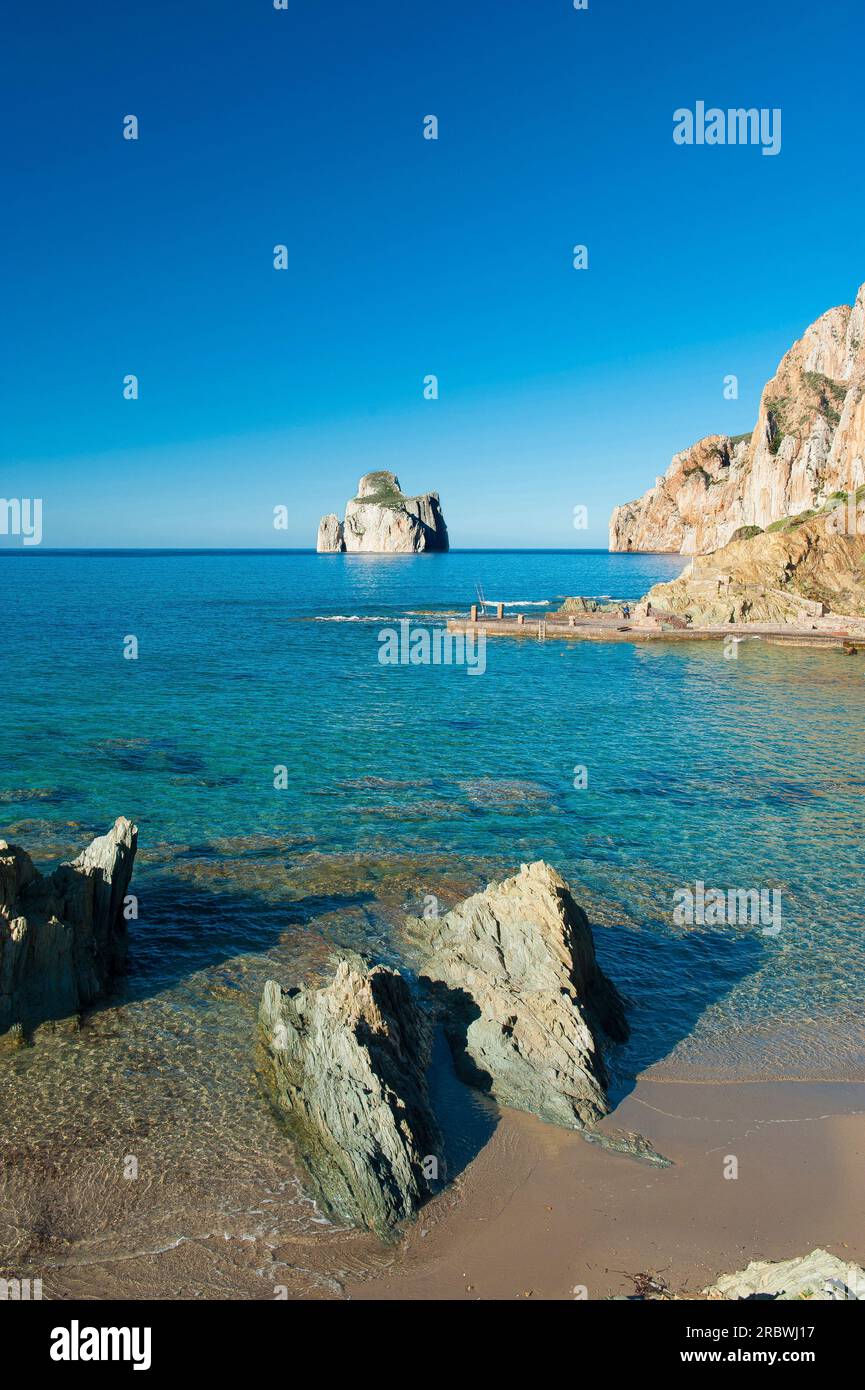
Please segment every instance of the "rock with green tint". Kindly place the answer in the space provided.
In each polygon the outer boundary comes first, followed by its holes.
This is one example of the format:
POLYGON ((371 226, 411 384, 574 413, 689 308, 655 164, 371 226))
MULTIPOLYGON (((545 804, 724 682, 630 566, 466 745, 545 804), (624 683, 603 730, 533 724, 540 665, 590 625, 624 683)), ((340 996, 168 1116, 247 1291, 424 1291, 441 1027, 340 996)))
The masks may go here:
POLYGON ((310 1187, 322 1211, 347 1224, 366 1227, 384 1235, 413 1214, 439 1187, 444 1177, 441 1136, 429 1102, 426 1079, 431 1043, 430 1027, 404 978, 395 970, 341 961, 329 986, 285 991, 273 980, 266 983, 259 1012, 260 1030, 268 1061, 268 1078, 276 1105, 285 1118, 310 1187))

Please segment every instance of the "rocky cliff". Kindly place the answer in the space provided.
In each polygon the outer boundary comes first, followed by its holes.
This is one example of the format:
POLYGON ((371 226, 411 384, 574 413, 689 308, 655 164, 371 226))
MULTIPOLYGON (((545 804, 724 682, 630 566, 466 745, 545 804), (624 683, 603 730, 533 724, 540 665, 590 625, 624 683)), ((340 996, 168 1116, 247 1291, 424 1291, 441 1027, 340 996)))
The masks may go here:
MULTIPOLYGON (((537 1114, 549 1122, 570 1127, 591 1125, 609 1111, 605 1093, 607 1077, 599 1046, 602 1033, 621 1041, 628 1035, 622 999, 597 964, 590 924, 564 880, 543 861, 522 867, 520 873, 469 898, 439 920, 422 944, 424 976, 433 982, 457 1069, 466 1082, 491 1092, 501 1103, 537 1114)), ((416 923, 418 933, 430 924, 416 923)))
POLYGON ((320 553, 356 552, 373 553, 409 553, 429 551, 446 551, 449 547, 448 534, 437 493, 427 493, 414 497, 404 495, 397 477, 393 472, 379 471, 365 475, 360 479, 357 496, 346 504, 344 523, 334 513, 324 516, 319 525, 317 549, 320 553))
POLYGON ((0 1035, 16 1025, 27 1028, 47 1019, 66 1017, 95 1002, 104 991, 111 976, 124 970, 127 951, 127 929, 123 910, 137 845, 137 828, 121 816, 109 833, 94 840, 73 862, 61 865, 49 878, 41 876, 24 850, 0 840, 0 1035))
POLYGON ((778 519, 822 506, 833 493, 849 491, 865 482, 865 285, 861 286, 854 305, 832 308, 811 325, 783 358, 775 374, 763 390, 757 422, 750 436, 710 435, 674 457, 668 470, 640 499, 615 508, 610 521, 609 550, 669 551, 703 555, 725 544, 744 526, 766 527, 778 519))
POLYGON ((813 625, 826 614, 865 618, 865 505, 842 504, 815 515, 783 520, 764 532, 744 535, 709 555, 695 557, 677 580, 654 586, 645 597, 657 616, 669 613, 687 617, 693 626, 711 626, 735 622, 790 623, 813 625))

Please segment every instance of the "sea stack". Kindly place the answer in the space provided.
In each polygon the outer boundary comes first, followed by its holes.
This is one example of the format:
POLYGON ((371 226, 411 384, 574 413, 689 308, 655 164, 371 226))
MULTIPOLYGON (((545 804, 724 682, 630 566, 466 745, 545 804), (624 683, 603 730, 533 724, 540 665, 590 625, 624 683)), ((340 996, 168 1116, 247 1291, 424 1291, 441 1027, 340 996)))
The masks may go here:
POLYGON ((412 497, 403 494, 397 476, 392 472, 381 470, 364 475, 359 481, 357 496, 346 504, 344 523, 334 512, 324 516, 319 525, 317 548, 319 553, 414 553, 449 550, 449 540, 438 494, 433 491, 412 497))
POLYGON ((106 835, 96 838, 73 862, 63 864, 48 877, 42 877, 23 848, 0 841, 0 1035, 17 1026, 26 1029, 46 1020, 66 1017, 95 1002, 104 992, 111 977, 124 971, 127 954, 127 930, 124 905, 137 846, 137 827, 121 816, 106 835))

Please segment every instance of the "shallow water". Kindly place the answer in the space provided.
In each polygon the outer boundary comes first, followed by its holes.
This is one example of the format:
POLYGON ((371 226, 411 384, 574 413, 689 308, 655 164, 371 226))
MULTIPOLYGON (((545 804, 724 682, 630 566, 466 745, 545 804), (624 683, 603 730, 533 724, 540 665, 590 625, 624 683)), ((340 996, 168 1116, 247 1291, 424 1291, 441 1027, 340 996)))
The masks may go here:
MULTIPOLYGON (((133 1251, 134 1280, 146 1282, 147 1251, 170 1247, 175 1292, 165 1288, 165 1256, 153 1292, 176 1297, 273 1283, 326 1290, 348 1270, 388 1256, 321 1223, 294 1179, 282 1135, 255 1078, 254 1011, 266 977, 289 983, 326 966, 331 950, 346 945, 398 961, 401 917, 435 893, 445 908, 494 874, 543 856, 559 867, 591 915, 603 964, 632 1001, 633 1040, 610 1058, 619 1095, 646 1066, 680 1077, 861 1077, 863 992, 861 832, 865 695, 861 658, 745 642, 728 661, 720 644, 633 645, 490 640, 483 676, 458 667, 380 665, 378 631, 403 614, 468 607, 480 581, 487 599, 538 605, 572 593, 633 597, 682 568, 678 558, 510 552, 379 558, 305 555, 2 555, 0 573, 7 610, 0 703, 0 831, 47 864, 78 849, 122 812, 140 824, 130 976, 119 996, 75 1028, 41 1029, 33 1046, 3 1056, 0 1139, 10 1200, 0 1213, 0 1250, 63 1268, 65 1283, 133 1251), (674 926, 673 892, 698 880, 709 886, 779 890, 782 930, 767 936, 759 926, 674 926), (139 1157, 139 1180, 122 1178, 124 1156, 139 1157), (139 660, 122 659, 126 636, 138 637, 139 660), (283 765, 288 786, 274 790, 274 768, 283 765), (576 767, 587 769, 588 787, 574 787, 576 767)), ((110 1262, 112 1290, 125 1276, 110 1262)))

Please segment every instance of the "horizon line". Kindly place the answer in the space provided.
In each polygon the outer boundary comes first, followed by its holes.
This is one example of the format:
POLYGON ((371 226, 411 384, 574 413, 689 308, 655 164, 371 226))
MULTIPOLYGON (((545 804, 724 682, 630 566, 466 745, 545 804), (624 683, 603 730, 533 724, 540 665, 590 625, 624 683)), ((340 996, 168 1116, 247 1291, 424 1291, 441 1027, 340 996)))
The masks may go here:
POLYGON ((0 559, 12 556, 113 555, 183 555, 190 554, 213 555, 245 554, 281 556, 288 555, 321 555, 322 559, 345 558, 381 559, 435 557, 453 554, 511 553, 518 554, 571 554, 648 555, 679 554, 679 552, 657 551, 613 551, 606 547, 541 547, 509 546, 453 547, 447 551, 405 552, 356 552, 322 553, 313 548, 156 546, 141 547, 121 546, 87 547, 18 547, 0 547, 0 559))

